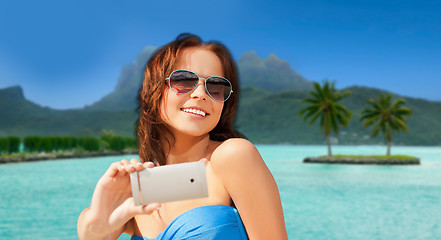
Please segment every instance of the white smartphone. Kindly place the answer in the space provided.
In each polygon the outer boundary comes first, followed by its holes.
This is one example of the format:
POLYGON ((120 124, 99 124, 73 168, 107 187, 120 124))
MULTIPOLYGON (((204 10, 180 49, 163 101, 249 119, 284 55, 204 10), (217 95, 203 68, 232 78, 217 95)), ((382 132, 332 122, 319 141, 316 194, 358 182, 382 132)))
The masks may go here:
POLYGON ((141 205, 146 205, 155 202, 161 203, 199 198, 208 197, 208 192, 205 167, 205 162, 200 161, 194 162, 168 165, 145 169, 139 172, 134 172, 130 174, 132 193, 134 200, 136 206, 141 205))

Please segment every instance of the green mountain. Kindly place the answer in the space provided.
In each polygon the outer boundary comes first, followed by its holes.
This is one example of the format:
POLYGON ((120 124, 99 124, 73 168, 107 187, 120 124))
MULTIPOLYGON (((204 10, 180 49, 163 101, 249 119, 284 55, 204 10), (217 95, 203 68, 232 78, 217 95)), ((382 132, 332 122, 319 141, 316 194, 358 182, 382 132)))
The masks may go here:
POLYGON ((41 106, 25 99, 22 88, 18 86, 0 89, 0 136, 11 136, 11 135, 23 137, 33 135, 45 136, 50 135, 68 135, 77 136, 100 135, 104 129, 113 130, 116 134, 128 136, 133 136, 133 127, 136 120, 136 112, 129 110, 115 112, 98 110, 96 111, 88 111, 80 109, 70 110, 56 110, 41 106))
POLYGON ((118 82, 113 92, 107 95, 97 102, 90 106, 86 106, 84 110, 91 111, 101 110, 108 111, 125 111, 129 109, 136 109, 137 105, 137 101, 136 97, 139 89, 141 85, 144 71, 145 65, 150 57, 156 49, 156 47, 148 46, 143 49, 138 55, 137 60, 132 62, 130 65, 123 66, 119 77, 118 82))
MULTIPOLYGON (((298 113, 303 106, 301 100, 307 96, 312 84, 292 69, 286 61, 280 60, 274 53, 266 59, 260 59, 253 50, 244 54, 237 62, 241 81, 241 94, 239 108, 235 126, 251 140, 256 143, 275 144, 324 144, 325 141, 318 126, 310 126, 299 117, 298 113)), ((138 58, 129 65, 123 67, 115 90, 97 102, 82 109, 68 110, 55 110, 27 101, 20 86, 0 89, 0 136, 59 135, 85 136, 90 135, 98 136, 105 130, 113 130, 117 135, 134 136, 134 124, 137 118, 136 109, 136 96, 141 83, 145 64, 156 48, 152 47, 147 47, 139 53, 138 58)), ((413 114, 408 121, 408 134, 401 133, 394 136, 393 144, 420 145, 441 145, 441 131, 435 131, 441 128, 441 102, 436 102, 413 98, 404 97, 413 114)), ((362 110, 368 106, 366 99, 375 98, 384 90, 355 86, 342 90, 350 90, 353 94, 341 102, 352 111, 354 117, 348 128, 341 128, 339 136, 333 136, 334 142, 341 144, 382 144, 384 140, 380 137, 373 139, 370 136, 370 129, 363 129, 359 119, 362 110)))
POLYGON ((269 55, 268 59, 262 59, 257 55, 255 51, 250 51, 243 54, 237 63, 241 85, 242 86, 252 86, 274 92, 282 91, 287 89, 306 90, 312 90, 312 83, 295 71, 292 70, 288 62, 280 59, 274 54, 269 55))
MULTIPOLYGON (((320 133, 318 124, 311 126, 300 118, 297 113, 305 106, 300 102, 309 94, 307 92, 297 91, 293 90, 269 94, 266 91, 264 95, 259 94, 261 90, 249 88, 242 91, 245 94, 239 110, 236 124, 237 128, 245 134, 249 138, 255 142, 269 144, 326 144, 321 131, 320 133), (254 101, 248 101, 249 98, 254 98, 254 101)), ((436 102, 394 95, 395 98, 402 97, 407 101, 406 106, 412 109, 412 115, 408 120, 408 133, 399 133, 394 135, 393 142, 396 145, 441 145, 441 132, 433 129, 441 129, 441 102, 436 102)), ((370 137, 371 129, 363 129, 362 125, 359 121, 362 110, 368 107, 367 99, 372 98, 377 98, 379 93, 385 93, 385 91, 377 89, 355 86, 341 90, 348 90, 352 92, 351 96, 342 100, 342 104, 346 106, 353 114, 353 118, 348 128, 341 128, 339 136, 333 136, 335 142, 339 144, 384 144, 383 139, 379 136, 373 139, 370 137)))
MULTIPOLYGON (((117 135, 133 136, 134 124, 137 116, 134 110, 119 111, 63 110, 54 110, 46 107, 42 107, 25 99, 21 88, 17 86, 0 90, 0 136, 16 135, 20 136, 37 135, 72 135, 77 136, 92 135, 99 136, 104 129, 114 131, 117 135)), ((303 106, 301 100, 307 96, 307 92, 294 90, 273 93, 253 87, 242 87, 241 92, 241 99, 236 124, 237 128, 255 143, 268 144, 324 144, 325 141, 317 126, 310 126, 299 117, 298 113, 303 106)), ((441 145, 441 132, 433 129, 441 129, 441 102, 435 102, 419 99, 404 97, 407 102, 406 106, 412 109, 413 116, 409 118, 408 123, 409 133, 396 134, 393 142, 397 145, 441 145)), ((375 98, 384 90, 355 86, 345 89, 352 92, 351 96, 343 100, 343 104, 351 110, 354 116, 348 128, 342 128, 339 136, 334 136, 334 141, 340 144, 382 144, 383 140, 380 136, 374 139, 370 138, 370 129, 363 129, 358 120, 363 109, 368 106, 366 100, 370 98, 375 98)), ((393 97, 402 97, 397 95, 393 97)))

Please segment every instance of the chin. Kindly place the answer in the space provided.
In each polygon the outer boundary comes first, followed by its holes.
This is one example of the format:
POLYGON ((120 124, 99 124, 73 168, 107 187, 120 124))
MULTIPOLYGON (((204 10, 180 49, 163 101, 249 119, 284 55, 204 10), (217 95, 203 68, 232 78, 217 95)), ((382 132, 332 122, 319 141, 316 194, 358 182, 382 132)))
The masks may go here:
POLYGON ((188 132, 187 135, 195 137, 201 137, 207 135, 209 135, 209 132, 205 132, 205 131, 203 132, 188 132))
POLYGON ((186 125, 179 126, 178 131, 184 134, 192 136, 202 136, 208 134, 216 127, 214 126, 202 126, 198 124, 195 125, 191 124, 184 124, 186 125))
POLYGON ((187 128, 182 131, 179 131, 183 134, 194 137, 203 137, 201 136, 209 135, 209 132, 213 129, 207 130, 209 129, 205 130, 195 130, 193 131, 187 128))

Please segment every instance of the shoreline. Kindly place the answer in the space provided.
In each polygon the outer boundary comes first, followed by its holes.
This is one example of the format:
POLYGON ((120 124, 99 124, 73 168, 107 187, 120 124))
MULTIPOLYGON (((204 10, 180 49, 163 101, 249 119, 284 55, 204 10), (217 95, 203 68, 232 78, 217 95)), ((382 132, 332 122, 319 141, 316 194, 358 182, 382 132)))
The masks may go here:
POLYGON ((43 153, 27 154, 8 156, 0 156, 0 164, 17 163, 21 163, 38 161, 42 161, 60 159, 84 158, 93 157, 110 156, 127 155, 138 154, 138 150, 134 148, 134 150, 112 151, 85 152, 73 152, 51 153, 43 153))
POLYGON ((365 157, 346 157, 324 156, 318 157, 306 157, 303 161, 303 163, 324 164, 348 164, 371 165, 420 165, 420 159, 415 157, 415 158, 402 159, 396 158, 376 158, 367 156, 365 157))

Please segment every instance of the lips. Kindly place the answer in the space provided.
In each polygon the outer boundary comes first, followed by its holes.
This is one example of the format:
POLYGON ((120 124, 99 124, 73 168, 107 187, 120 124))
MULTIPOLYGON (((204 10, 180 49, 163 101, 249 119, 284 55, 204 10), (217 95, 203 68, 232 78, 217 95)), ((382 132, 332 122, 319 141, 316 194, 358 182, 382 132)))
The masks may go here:
POLYGON ((180 110, 187 113, 190 113, 204 117, 208 115, 210 115, 201 109, 195 108, 181 108, 180 110))

